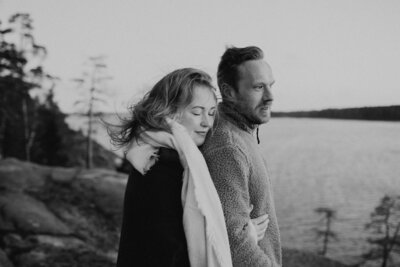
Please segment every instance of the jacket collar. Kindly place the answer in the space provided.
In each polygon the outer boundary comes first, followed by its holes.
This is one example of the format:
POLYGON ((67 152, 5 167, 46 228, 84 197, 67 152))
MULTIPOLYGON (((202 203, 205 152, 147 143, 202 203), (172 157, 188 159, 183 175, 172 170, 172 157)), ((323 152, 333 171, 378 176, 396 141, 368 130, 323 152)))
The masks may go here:
POLYGON ((251 134, 255 131, 254 130, 258 128, 258 125, 250 122, 237 108, 234 104, 227 102, 221 102, 219 105, 219 111, 222 117, 226 119, 239 128, 251 134))

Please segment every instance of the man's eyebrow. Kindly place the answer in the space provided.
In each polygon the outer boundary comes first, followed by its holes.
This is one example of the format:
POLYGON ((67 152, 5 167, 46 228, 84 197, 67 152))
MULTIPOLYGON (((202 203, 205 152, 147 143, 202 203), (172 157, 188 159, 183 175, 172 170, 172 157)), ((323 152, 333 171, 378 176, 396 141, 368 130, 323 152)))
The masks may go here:
POLYGON ((263 81, 256 82, 255 85, 267 85, 271 86, 275 84, 275 80, 269 83, 269 84, 263 81))

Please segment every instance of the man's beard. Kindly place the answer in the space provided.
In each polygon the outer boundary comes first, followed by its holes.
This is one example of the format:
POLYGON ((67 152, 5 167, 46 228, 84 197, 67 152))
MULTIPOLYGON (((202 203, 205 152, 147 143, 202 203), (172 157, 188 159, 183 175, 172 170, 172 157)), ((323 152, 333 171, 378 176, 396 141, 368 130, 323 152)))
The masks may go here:
MULTIPOLYGON (((257 114, 256 112, 259 107, 260 109, 260 106, 265 106, 265 102, 261 103, 254 109, 250 109, 248 106, 242 105, 240 105, 239 109, 240 113, 244 116, 249 124, 254 125, 258 125, 266 123, 269 120, 270 116, 269 114, 268 116, 268 120, 266 121, 262 120, 257 114)), ((269 110, 268 112, 270 112, 269 110)))

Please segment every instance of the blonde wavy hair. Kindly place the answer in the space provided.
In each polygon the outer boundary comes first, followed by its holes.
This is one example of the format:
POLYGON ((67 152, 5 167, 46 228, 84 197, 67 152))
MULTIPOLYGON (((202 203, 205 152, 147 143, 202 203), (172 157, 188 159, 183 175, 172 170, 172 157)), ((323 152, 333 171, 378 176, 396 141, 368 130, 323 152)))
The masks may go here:
POLYGON ((129 107, 129 112, 130 116, 127 118, 120 118, 120 125, 113 125, 113 128, 108 127, 108 132, 111 138, 111 142, 117 147, 124 147, 130 144, 130 142, 140 135, 144 131, 164 131, 171 132, 165 120, 166 117, 172 117, 177 116, 182 109, 191 103, 193 96, 193 91, 196 86, 206 86, 213 92, 215 99, 217 99, 210 75, 200 70, 192 68, 182 68, 174 71, 168 74, 155 84, 153 88, 137 103, 129 107))

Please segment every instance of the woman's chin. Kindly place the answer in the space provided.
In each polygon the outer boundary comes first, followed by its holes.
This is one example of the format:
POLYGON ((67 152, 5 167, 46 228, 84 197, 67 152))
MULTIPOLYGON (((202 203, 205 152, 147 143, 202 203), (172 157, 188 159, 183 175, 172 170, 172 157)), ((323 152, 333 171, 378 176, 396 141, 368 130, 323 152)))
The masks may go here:
POLYGON ((200 146, 204 144, 205 140, 205 138, 195 138, 194 141, 196 145, 196 146, 200 146))

